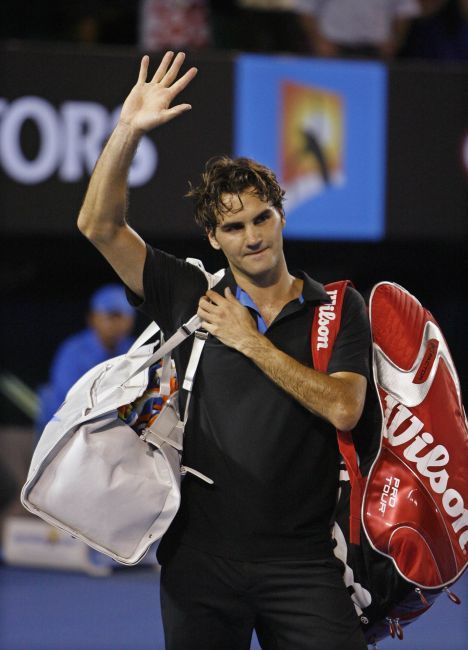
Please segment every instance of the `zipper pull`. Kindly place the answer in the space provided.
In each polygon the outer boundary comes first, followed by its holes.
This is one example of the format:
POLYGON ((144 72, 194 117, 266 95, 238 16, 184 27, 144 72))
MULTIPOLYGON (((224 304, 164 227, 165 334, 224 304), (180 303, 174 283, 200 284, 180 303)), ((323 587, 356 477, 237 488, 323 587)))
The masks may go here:
POLYGON ((415 591, 418 595, 422 603, 425 607, 429 607, 430 605, 426 598, 425 597, 422 591, 418 586, 417 588, 416 586, 415 591))
POLYGON ((396 635, 399 640, 403 640, 404 632, 403 634, 403 629, 400 624, 399 622, 399 618, 395 618, 394 621, 396 633, 396 635))
POLYGON ((449 598, 452 602, 458 605, 461 604, 461 600, 455 593, 451 591, 446 587, 445 586, 443 590, 444 590, 449 598))
POLYGON ((404 635, 403 630, 399 622, 399 618, 393 619, 387 616, 386 620, 389 626, 389 633, 393 640, 396 636, 399 640, 402 640, 404 635))

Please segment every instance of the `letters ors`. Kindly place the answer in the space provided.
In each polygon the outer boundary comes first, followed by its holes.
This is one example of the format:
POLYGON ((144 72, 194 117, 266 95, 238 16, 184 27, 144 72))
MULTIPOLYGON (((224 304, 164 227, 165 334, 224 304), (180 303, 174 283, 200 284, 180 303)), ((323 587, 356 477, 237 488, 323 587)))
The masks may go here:
MULTIPOLYGON (((44 98, 33 96, 24 96, 10 102, 0 96, 0 165, 7 176, 20 184, 33 185, 46 181, 56 173, 61 182, 78 182, 90 175, 103 146, 120 114, 121 106, 111 111, 99 103, 87 101, 66 101, 57 108, 44 98), (37 135, 37 142, 33 156, 28 155, 24 149, 25 126, 33 127, 37 135)), ((155 143, 146 135, 141 141, 130 170, 129 181, 130 186, 142 186, 152 178, 156 170, 158 157, 155 143)))

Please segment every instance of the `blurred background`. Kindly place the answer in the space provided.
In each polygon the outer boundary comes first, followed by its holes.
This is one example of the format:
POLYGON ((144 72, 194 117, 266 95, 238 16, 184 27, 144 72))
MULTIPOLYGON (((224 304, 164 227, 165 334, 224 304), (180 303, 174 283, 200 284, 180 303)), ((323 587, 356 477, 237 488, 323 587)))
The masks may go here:
MULTIPOLYGON (((143 139, 131 170, 129 220, 148 242, 182 257, 199 257, 212 272, 224 264, 192 222, 190 202, 184 198, 189 181, 196 182, 207 159, 217 154, 248 155, 272 167, 287 191, 286 253, 291 268, 303 268, 321 282, 350 277, 366 298, 377 281, 392 280, 406 287, 434 314, 447 338, 466 398, 468 375, 467 316, 468 154, 468 0, 153 0, 63 1, 4 0, 0 5, 0 229, 3 245, 0 267, 0 288, 2 294, 0 392, 0 520, 4 529, 0 575, 0 645, 1 649, 162 648, 154 559, 137 569, 119 569, 77 545, 67 556, 66 541, 48 529, 30 528, 17 496, 27 472, 40 417, 38 396, 50 383, 62 342, 89 327, 90 297, 100 286, 118 281, 112 270, 76 230, 76 218, 94 163, 119 114, 120 105, 136 79, 141 53, 150 53, 154 67, 165 49, 184 50, 200 74, 182 98, 193 105, 192 112, 143 139)), ((458 584, 466 599, 461 609, 438 600, 433 612, 408 630, 409 648, 462 648, 468 591, 466 579, 458 584), (442 641, 450 624, 452 641, 442 641)), ((136 336, 147 323, 138 315, 132 333, 136 336)), ((378 647, 389 648, 397 641, 385 641, 378 647)))

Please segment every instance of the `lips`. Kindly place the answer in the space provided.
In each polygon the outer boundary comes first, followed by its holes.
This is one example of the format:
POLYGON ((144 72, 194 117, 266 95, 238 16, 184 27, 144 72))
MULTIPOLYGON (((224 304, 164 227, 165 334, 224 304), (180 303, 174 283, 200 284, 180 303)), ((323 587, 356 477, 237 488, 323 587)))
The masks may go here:
POLYGON ((261 254, 267 250, 267 248, 265 248, 258 251, 247 253, 246 252, 246 256, 256 256, 261 254))

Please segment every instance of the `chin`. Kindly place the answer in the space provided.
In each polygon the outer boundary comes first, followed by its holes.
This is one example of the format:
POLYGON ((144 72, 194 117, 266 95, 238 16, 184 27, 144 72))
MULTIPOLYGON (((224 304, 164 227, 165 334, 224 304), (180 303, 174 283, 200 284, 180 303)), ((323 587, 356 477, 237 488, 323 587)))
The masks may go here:
POLYGON ((257 264, 259 265, 249 265, 248 267, 244 266, 243 269, 244 273, 254 278, 264 277, 269 275, 274 272, 276 267, 270 264, 261 264, 263 265, 257 264))

